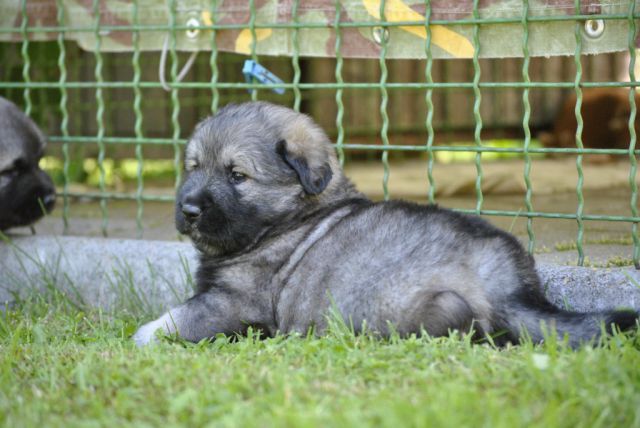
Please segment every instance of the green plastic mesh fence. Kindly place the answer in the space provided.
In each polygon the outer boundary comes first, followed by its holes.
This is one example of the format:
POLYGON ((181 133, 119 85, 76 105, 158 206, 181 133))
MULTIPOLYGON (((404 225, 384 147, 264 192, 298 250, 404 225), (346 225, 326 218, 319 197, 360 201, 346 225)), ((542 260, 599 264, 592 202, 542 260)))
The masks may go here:
POLYGON ((424 160, 428 185, 424 199, 437 203, 438 187, 434 173, 439 155, 469 153, 475 170, 475 208, 459 210, 484 215, 526 219, 530 253, 535 249, 534 219, 539 218, 576 221, 577 225, 576 247, 580 266, 584 263, 585 221, 627 222, 633 242, 633 262, 638 266, 640 259, 637 200, 636 91, 637 6, 635 1, 526 0, 518 2, 465 0, 460 2, 397 0, 200 0, 138 1, 24 0, 0 4, 0 94, 18 102, 49 134, 51 158, 58 176, 63 222, 67 231, 71 207, 77 198, 99 200, 102 234, 109 234, 109 202, 121 199, 135 201, 138 237, 143 235, 144 204, 151 201, 173 202, 173 196, 145 186, 145 178, 157 176, 177 187, 181 179, 181 151, 195 122, 228 102, 255 99, 271 100, 311 114, 333 137, 341 162, 354 158, 381 161, 384 171, 381 186, 384 199, 389 197, 390 157, 415 156, 424 160), (583 156, 604 155, 628 159, 629 212, 591 215, 585 212, 583 156), (623 146, 593 146, 583 144, 583 93, 597 89, 629 90, 624 127, 628 135, 623 146), (539 211, 534 205, 531 172, 538 158, 551 155, 575 156, 576 206, 573 212, 539 211), (522 210, 485 209, 483 159, 491 155, 523 158, 524 200, 522 210), (553 119, 548 112, 574 94, 575 135, 570 136, 571 145, 542 146, 536 137, 538 129, 553 119), (252 60, 277 75, 282 81, 246 80, 242 72, 245 60, 252 60), (123 190, 112 185, 113 164, 131 169, 135 184, 123 190), (519 141, 507 146, 490 143, 502 137, 519 141), (92 179, 95 186, 78 187, 75 183, 92 179))

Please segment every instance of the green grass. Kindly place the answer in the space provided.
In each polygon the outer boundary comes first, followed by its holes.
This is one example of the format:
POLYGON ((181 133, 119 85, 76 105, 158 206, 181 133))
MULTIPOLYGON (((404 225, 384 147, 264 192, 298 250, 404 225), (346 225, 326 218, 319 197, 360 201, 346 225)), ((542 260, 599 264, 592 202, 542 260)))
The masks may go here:
MULTIPOLYGON (((71 173, 70 182, 77 182, 96 187, 99 185, 101 174, 104 173, 105 185, 109 187, 124 183, 136 183, 138 178, 138 160, 133 158, 108 158, 103 161, 102 172, 95 158, 86 158, 81 160, 72 160, 70 165, 71 173)), ((175 176, 175 164, 173 160, 165 159, 144 159, 142 166, 142 176, 145 182, 150 181, 171 184, 175 176)), ((52 178, 57 186, 64 185, 64 164, 61 158, 53 156, 45 156, 40 161, 40 165, 52 178)), ((476 152, 447 152, 439 151, 434 154, 438 162, 446 163, 461 162, 475 162, 476 152)), ((507 149, 512 148, 517 149, 522 148, 523 141, 514 139, 496 139, 483 141, 483 146, 507 149)), ((486 152, 482 154, 484 161, 516 159, 523 159, 523 153, 486 152)), ((454 146, 472 146, 474 142, 462 141, 450 143, 454 146)), ((533 149, 542 147, 538 140, 533 139, 530 145, 533 149)), ((544 158, 544 154, 534 154, 529 155, 535 158, 544 158)))
MULTIPOLYGON (((631 236, 602 236, 597 238, 584 240, 584 244, 589 245, 632 245, 633 241, 631 236)), ((554 244, 555 251, 572 251, 577 249, 577 245, 576 241, 562 241, 554 244)))
POLYGON ((189 344, 167 338, 157 345, 138 350, 128 338, 146 315, 81 309, 58 292, 54 291, 24 300, 0 314, 0 425, 9 427, 34 426, 230 426, 253 427, 308 426, 505 426, 627 427, 640 426, 640 337, 636 334, 615 336, 600 347, 570 350, 552 336, 544 346, 525 345, 496 350, 490 344, 472 345, 467 338, 417 338, 381 340, 368 336, 354 336, 342 323, 333 321, 328 337, 281 337, 260 341, 254 333, 248 338, 220 338, 212 343, 189 344))
POLYGON ((605 268, 633 266, 634 264, 633 259, 623 257, 619 256, 613 256, 601 262, 597 263, 589 261, 585 258, 584 266, 587 267, 605 268))
MULTIPOLYGON (((103 166, 105 185, 111 187, 123 183, 136 183, 138 178, 138 159, 125 158, 123 159, 104 159, 103 166)), ((151 180, 156 183, 169 182, 175 178, 175 165, 173 160, 148 159, 143 161, 142 176, 145 181, 151 180)), ((92 186, 99 187, 101 172, 97 160, 92 158, 87 158, 80 162, 76 161, 72 167, 79 171, 70 180, 92 186)), ((64 185, 63 160, 52 156, 46 156, 41 159, 40 165, 52 178, 55 184, 59 186, 64 185)))
MULTIPOLYGON (((464 162, 474 162, 476 157, 476 153, 472 152, 442 151, 436 151, 435 156, 436 160, 443 163, 464 162)), ((524 146, 524 141, 520 139, 493 139, 483 141, 483 146, 488 147, 506 149, 520 149, 524 146)), ((482 157, 483 161, 489 161, 515 159, 524 159, 523 153, 513 152, 483 152, 482 157)), ((535 138, 530 141, 529 148, 543 148, 542 144, 535 138)), ((449 143, 454 146, 466 146, 473 145, 473 141, 471 141, 449 143)), ((539 153, 534 153, 529 156, 533 158, 544 158, 546 155, 539 153)))

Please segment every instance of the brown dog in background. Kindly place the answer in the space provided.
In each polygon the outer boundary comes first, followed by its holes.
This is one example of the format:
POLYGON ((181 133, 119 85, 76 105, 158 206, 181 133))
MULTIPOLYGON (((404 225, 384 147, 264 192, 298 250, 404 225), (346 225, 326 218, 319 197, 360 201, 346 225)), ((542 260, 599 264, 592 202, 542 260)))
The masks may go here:
MULTIPOLYGON (((589 88, 582 91, 582 101, 581 112, 583 120, 582 143, 585 148, 616 149, 628 149, 630 143, 629 120, 631 109, 629 98, 629 89, 623 88, 589 88)), ((574 92, 566 99, 557 116, 551 132, 543 132, 538 135, 541 142, 545 147, 576 148, 576 138, 577 122, 575 114, 576 96, 574 92)), ((640 114, 636 114, 635 121, 635 130, 640 138, 640 114)), ((640 95, 635 94, 635 101, 640 111, 640 95)), ((613 156, 601 155, 606 157, 598 160, 612 160, 613 156)))

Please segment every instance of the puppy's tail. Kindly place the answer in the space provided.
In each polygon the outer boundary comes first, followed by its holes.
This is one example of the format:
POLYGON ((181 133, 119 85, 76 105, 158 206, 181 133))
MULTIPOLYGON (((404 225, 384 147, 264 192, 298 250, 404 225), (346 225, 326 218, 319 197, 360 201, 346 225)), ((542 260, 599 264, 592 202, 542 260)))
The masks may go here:
POLYGON ((605 333, 610 334, 616 329, 623 331, 635 328, 640 320, 640 314, 634 310, 620 310, 586 313, 566 311, 556 307, 540 296, 535 305, 527 304, 520 305, 520 310, 514 311, 508 322, 510 331, 514 336, 522 338, 528 335, 534 343, 543 342, 545 334, 551 333, 555 330, 560 338, 567 334, 569 346, 576 347, 583 343, 596 340, 601 336, 603 324, 605 333))

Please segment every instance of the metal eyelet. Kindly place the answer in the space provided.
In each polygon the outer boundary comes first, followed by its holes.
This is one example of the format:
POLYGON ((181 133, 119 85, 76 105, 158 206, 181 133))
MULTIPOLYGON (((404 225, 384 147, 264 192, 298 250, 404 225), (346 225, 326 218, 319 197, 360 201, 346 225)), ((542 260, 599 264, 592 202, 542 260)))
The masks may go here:
POLYGON ((591 19, 585 21, 584 25, 584 29, 585 33, 588 37, 592 39, 596 39, 602 36, 604 32, 605 28, 605 21, 602 19, 591 19))
POLYGON ((388 43, 390 37, 388 28, 384 27, 373 27, 372 30, 372 34, 373 38, 377 44, 381 45, 384 43, 388 43))
POLYGON ((187 20, 186 25, 188 27, 189 27, 185 32, 187 38, 191 40, 195 39, 199 36, 200 30, 198 27, 202 24, 200 22, 196 17, 192 17, 187 20))

